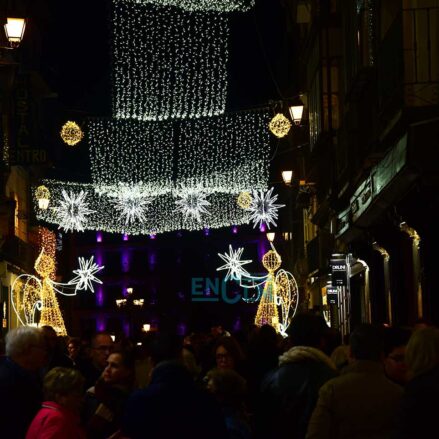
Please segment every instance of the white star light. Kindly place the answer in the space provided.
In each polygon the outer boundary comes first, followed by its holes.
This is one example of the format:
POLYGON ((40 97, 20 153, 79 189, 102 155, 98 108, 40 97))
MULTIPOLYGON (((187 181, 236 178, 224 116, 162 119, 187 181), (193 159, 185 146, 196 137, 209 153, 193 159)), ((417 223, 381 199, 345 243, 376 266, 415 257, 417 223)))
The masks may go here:
POLYGON ((230 244, 229 246, 229 253, 222 254, 218 253, 218 255, 226 264, 218 268, 217 267, 217 271, 224 270, 228 270, 225 280, 226 282, 230 279, 240 281, 243 275, 249 276, 249 273, 241 266, 248 264, 252 262, 252 260, 240 260, 242 254, 244 249, 239 247, 235 252, 230 244))
POLYGON ((177 210, 183 213, 186 218, 190 217, 197 220, 199 222, 201 222, 201 214, 209 214, 206 208, 210 203, 205 199, 206 195, 198 188, 182 188, 177 195, 181 198, 174 203, 177 205, 177 210))
POLYGON ((85 200, 87 193, 82 190, 77 194, 70 190, 68 194, 65 190, 62 190, 63 199, 59 200, 59 206, 54 209, 56 213, 59 225, 59 228, 63 228, 66 232, 75 230, 82 231, 84 230, 84 224, 87 220, 86 216, 95 212, 88 208, 88 204, 85 200))
POLYGON ((253 198, 252 203, 249 209, 251 214, 249 219, 254 222, 254 229, 259 223, 259 227, 262 223, 266 223, 269 230, 270 228, 270 223, 275 226, 278 224, 274 221, 278 219, 278 209, 286 205, 280 204, 275 204, 278 197, 278 195, 272 196, 273 187, 265 193, 265 195, 263 191, 253 191, 253 198))
POLYGON ((115 209, 119 211, 120 217, 125 219, 125 224, 127 225, 137 222, 145 222, 145 214, 147 207, 151 202, 151 198, 145 196, 138 185, 133 186, 125 186, 119 189, 120 191, 115 200, 115 209))
POLYGON ((93 282, 102 284, 101 280, 95 277, 95 274, 102 270, 105 267, 97 265, 94 261, 94 257, 93 256, 88 260, 82 257, 78 257, 79 265, 79 269, 72 271, 77 276, 67 283, 71 285, 76 285, 75 290, 85 290, 89 289, 94 293, 93 282))

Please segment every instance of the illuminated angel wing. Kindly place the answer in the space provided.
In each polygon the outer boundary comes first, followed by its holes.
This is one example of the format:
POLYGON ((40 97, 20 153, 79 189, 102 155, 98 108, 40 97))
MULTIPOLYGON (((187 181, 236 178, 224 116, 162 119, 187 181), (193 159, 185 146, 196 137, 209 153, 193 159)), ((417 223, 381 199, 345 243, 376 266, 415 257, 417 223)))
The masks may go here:
POLYGON ((16 314, 17 318, 21 325, 36 326, 36 315, 37 311, 41 312, 42 308, 42 282, 36 277, 28 274, 24 274, 17 277, 12 284, 11 293, 11 301, 13 309, 16 314))
POLYGON ((280 308, 280 317, 279 328, 282 335, 286 336, 286 330, 288 327, 297 310, 299 299, 299 292, 296 280, 290 272, 281 269, 276 273, 277 297, 277 301, 280 308))

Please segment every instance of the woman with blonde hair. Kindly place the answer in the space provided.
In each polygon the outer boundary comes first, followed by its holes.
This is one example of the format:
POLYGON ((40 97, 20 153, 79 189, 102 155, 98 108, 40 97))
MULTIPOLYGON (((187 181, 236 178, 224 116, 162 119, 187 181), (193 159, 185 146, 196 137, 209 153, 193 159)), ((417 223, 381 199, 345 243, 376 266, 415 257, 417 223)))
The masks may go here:
POLYGON ((84 379, 78 371, 70 368, 55 367, 46 374, 43 385, 45 400, 42 405, 41 408, 33 420, 27 432, 26 439, 53 439, 57 438, 70 439, 85 439, 85 433, 80 426, 80 416, 79 416, 83 395, 84 379))
POLYGON ((406 359, 410 380, 406 387, 404 396, 401 405, 400 415, 398 425, 398 439, 403 439, 424 438, 431 437, 431 432, 436 431, 437 427, 437 409, 439 402, 439 329, 431 327, 416 330, 412 335, 408 343, 406 353, 406 359))

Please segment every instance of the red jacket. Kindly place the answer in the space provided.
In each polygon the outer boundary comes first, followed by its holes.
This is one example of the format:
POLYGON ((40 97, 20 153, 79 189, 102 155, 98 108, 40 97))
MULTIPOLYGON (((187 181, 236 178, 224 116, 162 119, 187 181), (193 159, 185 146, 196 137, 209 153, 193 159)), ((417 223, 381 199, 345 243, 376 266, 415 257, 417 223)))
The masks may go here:
POLYGON ((80 420, 78 416, 56 403, 52 401, 47 401, 43 403, 41 408, 33 420, 27 432, 26 439, 85 439, 86 437, 85 433, 80 425, 80 420))

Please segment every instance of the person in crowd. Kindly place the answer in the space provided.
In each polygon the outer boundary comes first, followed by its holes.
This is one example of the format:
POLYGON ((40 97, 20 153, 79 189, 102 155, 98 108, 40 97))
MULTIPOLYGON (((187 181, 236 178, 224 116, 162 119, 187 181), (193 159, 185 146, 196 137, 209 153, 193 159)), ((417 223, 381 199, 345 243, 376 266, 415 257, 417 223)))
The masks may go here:
POLYGON ((89 437, 97 439, 108 437, 120 430, 122 417, 127 399, 134 388, 135 374, 135 362, 133 354, 127 350, 116 350, 111 353, 107 360, 107 365, 102 374, 94 386, 87 391, 86 399, 85 416, 87 424, 87 433, 89 437))
POLYGON ((54 367, 73 367, 73 361, 67 356, 62 347, 61 344, 63 342, 61 338, 57 336, 56 332, 50 325, 45 325, 41 327, 44 337, 46 341, 48 358, 46 366, 42 372, 43 376, 54 367))
POLYGON ((439 329, 432 327, 415 330, 408 343, 406 351, 406 361, 408 369, 409 381, 406 386, 399 413, 397 439, 431 438, 437 436, 437 410, 439 399, 439 329))
POLYGON ((278 358, 280 354, 278 335, 273 327, 269 325, 264 325, 252 331, 249 341, 248 350, 248 368, 247 372, 249 403, 249 407, 253 410, 259 399, 259 391, 261 383, 266 374, 277 367, 278 363, 278 358))
POLYGON ((86 439, 85 432, 81 427, 79 413, 83 397, 84 379, 78 371, 72 368, 55 367, 46 374, 43 384, 44 396, 44 401, 39 411, 33 420, 26 434, 26 439, 54 439, 58 438, 69 439, 86 439))
POLYGON ((241 371, 243 364, 244 359, 244 355, 240 346, 236 340, 230 336, 219 338, 216 343, 214 348, 216 367, 220 369, 230 369, 234 370, 241 371))
POLYGON ((382 362, 383 350, 382 329, 368 324, 362 324, 350 336, 350 352, 352 359, 351 364, 344 369, 342 375, 330 380, 321 387, 319 394, 319 399, 310 420, 306 439, 335 439, 362 438, 366 439, 391 438, 395 431, 396 413, 403 392, 401 387, 387 379, 384 373, 382 362))
POLYGON ((45 364, 47 360, 47 349, 42 330, 34 327, 24 326, 9 330, 6 336, 6 356, 0 360, 0 436, 9 439, 21 439, 25 436, 27 429, 38 410, 42 401, 42 392, 39 371, 45 364))
POLYGON ((340 345, 333 350, 330 357, 339 372, 340 372, 349 364, 350 350, 348 345, 340 345))
POLYGON ((150 383, 147 388, 136 391, 128 400, 123 421, 122 434, 128 438, 135 439, 148 437, 148 439, 165 439, 178 437, 196 439, 227 439, 227 432, 220 408, 214 399, 196 384, 190 374, 181 362, 181 344, 177 338, 168 334, 159 333, 151 340, 148 350, 152 362, 154 366, 150 383))
POLYGON ((78 367, 80 361, 80 357, 81 343, 79 338, 72 337, 68 339, 67 347, 68 357, 69 357, 75 367, 78 367))
POLYGON ((384 357, 383 362, 386 375, 390 380, 402 386, 406 384, 408 379, 407 370, 405 359, 406 346, 409 340, 411 334, 411 330, 400 328, 389 327, 384 329, 384 357))
POLYGON ((215 397, 219 403, 222 409, 230 439, 251 439, 251 431, 248 414, 244 402, 246 391, 246 382, 238 373, 230 369, 219 369, 215 368, 207 373, 207 388, 215 397))
POLYGON ((317 400, 319 388, 327 381, 337 375, 335 366, 327 355, 322 351, 328 328, 323 317, 312 314, 298 314, 293 319, 287 331, 292 348, 279 357, 279 366, 274 371, 270 372, 264 380, 261 387, 260 403, 256 410, 256 424, 258 437, 287 437, 293 439, 305 437, 308 422, 317 400))
POLYGON ((87 389, 93 386, 99 378, 107 365, 107 360, 114 347, 114 344, 110 334, 106 332, 98 332, 91 338, 90 353, 90 358, 82 363, 79 368, 80 371, 85 379, 85 385, 87 389))

